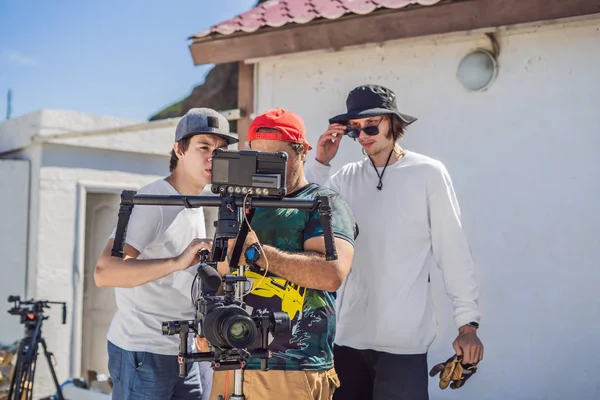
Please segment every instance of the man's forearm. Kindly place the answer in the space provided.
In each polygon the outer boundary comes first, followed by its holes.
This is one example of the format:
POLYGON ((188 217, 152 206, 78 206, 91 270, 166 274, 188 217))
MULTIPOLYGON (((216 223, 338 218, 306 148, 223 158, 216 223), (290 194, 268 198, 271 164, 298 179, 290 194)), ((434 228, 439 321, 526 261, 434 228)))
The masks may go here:
POLYGON ((272 273, 300 286, 320 290, 336 291, 342 283, 342 279, 337 265, 337 261, 326 261, 324 255, 316 252, 291 253, 282 251, 270 246, 264 245, 262 246, 264 253, 256 264, 262 268, 266 268, 268 263, 268 270, 272 273))
POLYGON ((134 258, 129 258, 123 259, 112 257, 108 258, 104 257, 96 267, 94 276, 95 282, 98 287, 108 287, 131 288, 159 279, 172 273, 178 270, 175 259, 164 259, 142 260, 134 258))
POLYGON ((437 193, 429 198, 430 227, 433 255, 434 259, 442 272, 447 294, 453 305, 455 323, 460 327, 472 321, 478 321, 480 317, 480 311, 478 306, 479 292, 475 272, 475 268, 467 239, 460 220, 460 211, 456 197, 452 189, 447 187, 442 187, 437 193))

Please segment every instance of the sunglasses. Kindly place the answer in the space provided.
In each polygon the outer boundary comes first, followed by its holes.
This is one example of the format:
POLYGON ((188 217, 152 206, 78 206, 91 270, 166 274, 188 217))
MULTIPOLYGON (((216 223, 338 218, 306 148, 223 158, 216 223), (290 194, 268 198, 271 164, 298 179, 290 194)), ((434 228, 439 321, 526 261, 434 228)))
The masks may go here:
POLYGON ((370 136, 374 136, 378 134, 379 133, 379 129, 378 127, 381 122, 384 119, 381 119, 377 124, 377 125, 366 126, 362 128, 358 127, 359 128, 347 127, 344 133, 344 134, 353 139, 359 138, 361 131, 364 131, 366 135, 370 136))

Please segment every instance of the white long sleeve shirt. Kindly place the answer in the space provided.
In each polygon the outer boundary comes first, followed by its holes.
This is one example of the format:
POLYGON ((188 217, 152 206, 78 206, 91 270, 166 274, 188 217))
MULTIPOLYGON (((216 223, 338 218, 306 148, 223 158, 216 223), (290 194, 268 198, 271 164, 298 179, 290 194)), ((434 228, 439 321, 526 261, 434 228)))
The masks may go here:
MULTIPOLYGON (((353 264, 345 282, 338 291, 336 344, 359 349, 370 349, 397 354, 419 354, 427 352, 436 335, 437 324, 428 282, 429 269, 437 265, 442 271, 447 294, 453 305, 455 323, 459 326, 480 319, 475 271, 468 244, 461 225, 459 207, 449 175, 444 165, 439 161, 409 150, 404 157, 385 169, 382 191, 377 189, 379 179, 369 159, 347 164, 331 176, 331 168, 311 159, 305 166, 307 179, 312 182, 323 184, 338 192, 351 208, 359 226, 359 235, 356 241, 353 264)), ((384 168, 378 168, 380 174, 384 168)))

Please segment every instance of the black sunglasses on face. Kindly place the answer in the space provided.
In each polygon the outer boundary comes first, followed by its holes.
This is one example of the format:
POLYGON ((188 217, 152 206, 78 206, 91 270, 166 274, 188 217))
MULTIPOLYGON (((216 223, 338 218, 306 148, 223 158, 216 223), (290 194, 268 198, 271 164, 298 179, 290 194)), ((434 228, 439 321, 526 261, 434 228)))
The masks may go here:
POLYGON ((353 139, 359 138, 361 130, 362 131, 364 131, 366 135, 370 136, 374 136, 378 134, 380 132, 379 131, 378 127, 381 122, 384 119, 381 119, 377 124, 377 125, 366 126, 362 128, 358 127, 352 127, 348 126, 345 131, 344 134, 353 139))

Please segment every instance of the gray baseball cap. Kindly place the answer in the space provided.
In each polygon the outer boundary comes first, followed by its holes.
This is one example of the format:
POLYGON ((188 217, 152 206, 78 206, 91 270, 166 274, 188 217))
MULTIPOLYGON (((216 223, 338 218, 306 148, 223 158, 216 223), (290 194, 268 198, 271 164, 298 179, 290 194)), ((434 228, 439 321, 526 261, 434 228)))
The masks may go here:
POLYGON ((223 115, 212 109, 208 108, 192 108, 181 118, 176 127, 175 140, 176 142, 188 136, 200 134, 211 134, 222 138, 226 140, 228 145, 239 143, 238 134, 230 132, 229 122, 223 115))

